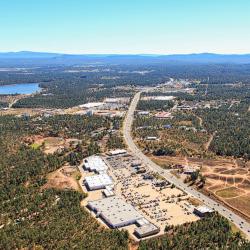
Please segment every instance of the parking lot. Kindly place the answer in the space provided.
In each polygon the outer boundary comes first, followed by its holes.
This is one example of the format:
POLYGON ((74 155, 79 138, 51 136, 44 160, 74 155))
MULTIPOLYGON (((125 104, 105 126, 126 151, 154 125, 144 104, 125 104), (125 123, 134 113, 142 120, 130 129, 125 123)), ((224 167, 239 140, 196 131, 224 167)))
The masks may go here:
POLYGON ((193 206, 188 201, 189 196, 182 191, 161 179, 151 172, 142 173, 138 173, 134 170, 133 163, 139 164, 138 160, 133 156, 121 156, 117 157, 113 157, 105 158, 110 167, 109 169, 109 173, 115 181, 114 192, 115 190, 116 195, 123 197, 125 201, 131 204, 139 211, 150 221, 154 224, 160 227, 162 234, 166 225, 175 225, 198 220, 198 217, 193 214, 193 206))

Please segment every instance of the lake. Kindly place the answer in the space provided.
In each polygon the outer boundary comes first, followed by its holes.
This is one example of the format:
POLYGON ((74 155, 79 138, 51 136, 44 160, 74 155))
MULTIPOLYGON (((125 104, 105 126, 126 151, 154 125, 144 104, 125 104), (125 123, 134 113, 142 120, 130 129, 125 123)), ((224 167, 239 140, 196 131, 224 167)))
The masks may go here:
POLYGON ((0 95, 4 95, 19 94, 31 94, 41 90, 38 83, 22 83, 20 84, 2 85, 0 85, 0 95))

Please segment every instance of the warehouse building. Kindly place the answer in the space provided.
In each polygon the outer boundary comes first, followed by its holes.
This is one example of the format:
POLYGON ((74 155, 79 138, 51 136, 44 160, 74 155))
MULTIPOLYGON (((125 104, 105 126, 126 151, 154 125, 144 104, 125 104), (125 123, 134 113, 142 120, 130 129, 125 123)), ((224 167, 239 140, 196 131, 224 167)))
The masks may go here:
POLYGON ((116 196, 112 196, 114 197, 110 197, 94 201, 89 201, 88 204, 88 208, 95 212, 97 217, 99 217, 103 219, 111 228, 117 228, 125 226, 132 224, 135 224, 137 220, 142 219, 143 217, 133 206, 125 202, 123 199, 116 196))
POLYGON ((113 150, 109 152, 109 155, 114 156, 120 155, 124 155, 127 154, 127 151, 123 149, 115 149, 117 150, 113 150))
POLYGON ((107 165, 100 156, 91 156, 87 158, 84 161, 84 165, 86 170, 93 171, 98 173, 102 173, 106 171, 107 171, 108 167, 107 165))
POLYGON ((89 176, 85 177, 85 183, 86 187, 90 190, 94 190, 101 189, 105 188, 105 187, 113 184, 113 180, 112 179, 109 175, 105 174, 99 174, 97 175, 89 176))
POLYGON ((94 108, 99 108, 104 105, 104 102, 88 102, 90 103, 86 103, 78 106, 81 108, 87 109, 94 108))
POLYGON ((197 206, 199 207, 195 207, 194 210, 194 214, 198 215, 200 217, 204 217, 212 213, 214 211, 210 208, 205 206, 197 206))

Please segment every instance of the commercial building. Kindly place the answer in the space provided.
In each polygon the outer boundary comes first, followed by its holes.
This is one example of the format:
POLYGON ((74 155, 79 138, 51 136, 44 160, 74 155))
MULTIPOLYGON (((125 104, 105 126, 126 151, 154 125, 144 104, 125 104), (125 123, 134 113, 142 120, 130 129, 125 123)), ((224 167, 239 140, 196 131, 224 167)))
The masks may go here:
POLYGON ((159 139, 155 136, 148 136, 147 135, 146 140, 153 141, 151 140, 156 140, 159 139))
POLYGON ((112 190, 105 188, 103 191, 104 196, 107 197, 111 197, 115 195, 115 194, 112 190))
POLYGON ((141 99, 143 100, 153 100, 164 101, 168 101, 173 100, 176 98, 173 96, 146 96, 141 99))
POLYGON ((171 113, 169 112, 159 112, 155 114, 155 118, 162 119, 168 119, 166 118, 172 119, 173 117, 171 113))
POLYGON ((81 108, 89 109, 90 108, 95 108, 103 106, 105 104, 102 102, 91 102, 89 103, 88 103, 80 105, 78 106, 81 108))
POLYGON ((147 111, 140 111, 139 110, 138 115, 149 115, 149 112, 147 111))
POLYGON ((107 98, 103 101, 106 103, 116 103, 125 104, 129 103, 130 99, 131 98, 125 97, 122 97, 118 98, 107 98))
POLYGON ((197 171, 196 169, 189 167, 185 167, 184 170, 184 174, 191 175, 197 171))
POLYGON ((110 197, 94 201, 89 201, 88 204, 88 208, 95 212, 97 217, 99 217, 103 219, 111 228, 117 228, 125 226, 132 224, 135 224, 137 220, 142 219, 143 217, 133 206, 125 202, 123 199, 116 196, 112 196, 114 197, 110 197))
POLYGON ((89 190, 94 190, 101 189, 105 188, 105 187, 113 184, 113 181, 111 177, 106 174, 99 174, 97 175, 89 176, 85 177, 85 184, 89 190))
POLYGON ((137 219, 136 223, 139 227, 143 226, 143 225, 151 223, 145 218, 143 218, 138 220, 137 219))
POLYGON ((197 206, 199 207, 195 207, 194 210, 194 214, 195 214, 201 217, 204 217, 212 213, 214 211, 210 208, 205 206, 197 206))
POLYGON ((139 227, 134 230, 134 234, 139 238, 141 238, 149 236, 156 234, 160 232, 160 228, 153 224, 148 222, 143 225, 139 227))
POLYGON ((114 156, 127 154, 127 151, 124 149, 115 149, 117 150, 113 150, 109 152, 109 155, 114 156))
POLYGON ((98 173, 102 173, 106 171, 107 171, 108 167, 107 165, 100 156, 89 156, 91 157, 87 157, 84 161, 84 166, 86 170, 93 171, 98 173))

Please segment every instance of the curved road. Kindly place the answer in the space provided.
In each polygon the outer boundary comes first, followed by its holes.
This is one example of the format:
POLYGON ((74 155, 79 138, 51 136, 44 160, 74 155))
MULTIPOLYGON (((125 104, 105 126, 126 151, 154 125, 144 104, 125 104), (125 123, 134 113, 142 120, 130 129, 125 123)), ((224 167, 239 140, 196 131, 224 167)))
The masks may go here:
POLYGON ((168 171, 163 169, 155 163, 149 159, 146 155, 144 155, 134 142, 132 138, 131 133, 132 125, 134 117, 134 112, 136 108, 138 101, 139 101, 141 92, 135 93, 135 95, 131 103, 123 124, 123 134, 124 138, 129 150, 134 154, 149 168, 153 171, 158 173, 162 176, 168 181, 187 193, 192 196, 200 200, 207 206, 219 212, 223 216, 225 217, 234 224, 242 231, 245 233, 247 238, 250 239, 250 224, 245 220, 221 204, 215 201, 201 193, 191 187, 189 187, 184 183, 168 171))

